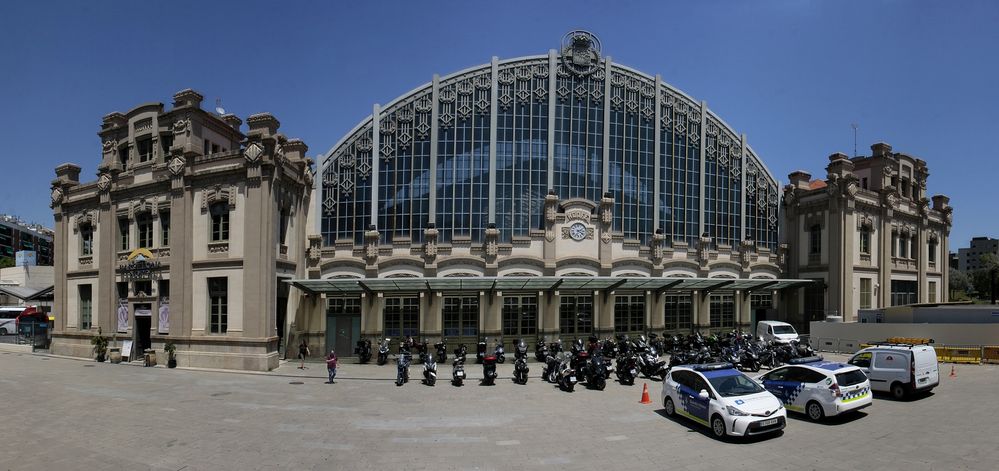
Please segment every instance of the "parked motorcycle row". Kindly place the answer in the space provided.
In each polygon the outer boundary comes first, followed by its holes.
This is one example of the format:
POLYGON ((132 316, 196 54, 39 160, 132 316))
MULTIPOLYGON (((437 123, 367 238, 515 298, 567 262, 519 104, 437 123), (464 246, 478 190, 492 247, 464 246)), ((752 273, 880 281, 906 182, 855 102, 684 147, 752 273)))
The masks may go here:
MULTIPOLYGON (((731 363, 741 370, 755 372, 763 368, 774 368, 797 358, 812 356, 816 353, 808 344, 795 341, 784 343, 759 340, 744 332, 733 331, 722 335, 703 336, 699 333, 657 336, 653 333, 633 339, 621 334, 614 339, 600 340, 591 335, 585 345, 582 339, 576 339, 568 350, 564 350, 560 339, 548 342, 539 339, 534 352, 535 360, 543 364, 541 378, 568 392, 572 392, 578 383, 595 390, 603 390, 612 373, 621 385, 633 385, 639 376, 661 381, 672 366, 718 362, 731 363), (662 358, 668 354, 668 361, 662 358)), ((448 347, 443 339, 433 345, 433 351, 425 338, 420 342, 408 337, 399 342, 396 360, 397 366, 396 386, 401 386, 409 381, 409 369, 415 352, 418 363, 423 364, 423 383, 434 387, 438 376, 437 365, 448 361, 448 347)), ((483 367, 482 385, 493 385, 498 377, 497 365, 506 362, 505 349, 500 339, 490 351, 484 338, 477 343, 475 361, 483 367)), ((528 349, 523 338, 514 343, 514 361, 513 382, 527 384, 530 370, 527 363, 528 349)), ((468 351, 463 343, 453 351, 451 382, 454 386, 462 386, 466 379, 465 365, 468 351)), ((372 342, 362 338, 354 348, 361 364, 372 359, 372 342)), ((387 364, 391 339, 385 338, 378 343, 377 365, 387 364)))

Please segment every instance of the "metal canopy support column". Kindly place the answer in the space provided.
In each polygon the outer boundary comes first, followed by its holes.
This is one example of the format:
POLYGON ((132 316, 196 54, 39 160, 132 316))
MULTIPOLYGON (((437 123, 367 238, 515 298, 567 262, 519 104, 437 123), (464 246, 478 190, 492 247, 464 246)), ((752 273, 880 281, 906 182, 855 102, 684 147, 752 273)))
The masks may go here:
POLYGON ((653 127, 654 133, 654 169, 653 180, 654 184, 653 193, 653 230, 661 229, 659 217, 661 209, 661 204, 659 196, 661 189, 661 116, 662 94, 660 91, 662 86, 662 80, 661 75, 657 74, 655 78, 655 110, 653 127))
POLYGON ((437 173, 436 171, 438 163, 438 130, 439 108, 438 104, 439 100, 439 84, 440 80, 439 75, 434 74, 433 78, 431 99, 432 103, 431 120, 432 122, 430 136, 429 189, 429 193, 428 222, 436 222, 437 173))
POLYGON ((778 281, 771 281, 754 287, 746 289, 745 292, 748 294, 754 291, 759 291, 769 287, 778 283, 780 282, 778 281))
POLYGON ((607 56, 605 60, 605 72, 603 98, 603 138, 602 161, 602 184, 601 197, 609 191, 610 157, 610 108, 609 104, 611 95, 611 88, 612 60, 611 56, 607 56))
POLYGON ((733 284, 737 280, 727 280, 718 283, 707 288, 704 288, 703 291, 705 295, 720 288, 733 284))
POLYGON ((746 226, 747 205, 746 198, 746 193, 747 183, 746 179, 747 173, 746 157, 747 153, 746 148, 746 138, 745 134, 741 134, 741 155, 740 159, 742 172, 740 191, 741 210, 740 213, 740 224, 739 229, 741 233, 738 240, 745 240, 749 239, 748 232, 746 226))
POLYGON ((498 96, 498 57, 493 56, 491 62, 491 90, 490 121, 489 147, 488 204, 488 223, 495 223, 496 201, 496 153, 498 106, 497 102, 498 96))
POLYGON ((547 144, 547 160, 548 164, 547 175, 547 189, 554 189, 555 171, 554 158, 555 148, 555 135, 556 105, 557 61, 556 50, 549 50, 548 61, 549 66, 548 87, 548 121, 547 144))
POLYGON ((702 236, 705 232, 705 212, 704 205, 706 194, 706 145, 706 126, 707 108, 706 101, 701 101, 700 115, 701 115, 700 131, 699 182, 699 196, 698 237, 702 236))
POLYGON ((665 285, 656 291, 656 297, 657 301, 663 295, 671 289, 683 282, 683 280, 675 280, 666 285, 665 285))
POLYGON ((372 163, 371 192, 370 225, 377 227, 379 188, 379 174, 380 164, 379 160, 380 142, 380 104, 374 104, 372 115, 372 149, 371 153, 372 163))

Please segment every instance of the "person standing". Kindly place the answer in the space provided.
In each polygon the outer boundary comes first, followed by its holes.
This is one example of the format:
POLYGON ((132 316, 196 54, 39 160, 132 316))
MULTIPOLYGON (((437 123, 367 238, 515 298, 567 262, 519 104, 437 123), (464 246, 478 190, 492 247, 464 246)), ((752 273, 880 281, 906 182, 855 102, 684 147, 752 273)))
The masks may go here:
POLYGON ((299 347, 299 356, 301 363, 298 369, 305 369, 305 365, 304 363, 305 359, 310 353, 306 340, 303 338, 299 347))
POLYGON ((326 360, 329 378, 328 384, 334 384, 334 379, 336 375, 338 360, 334 350, 331 350, 326 360))

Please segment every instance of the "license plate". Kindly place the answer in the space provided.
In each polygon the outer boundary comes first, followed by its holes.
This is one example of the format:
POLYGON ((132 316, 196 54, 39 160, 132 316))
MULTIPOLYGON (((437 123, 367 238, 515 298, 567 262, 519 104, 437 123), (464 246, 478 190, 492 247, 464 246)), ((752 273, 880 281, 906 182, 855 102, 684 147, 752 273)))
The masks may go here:
POLYGON ((923 383, 927 382, 928 380, 929 379, 924 377, 919 379, 918 382, 923 383))
POLYGON ((575 382, 576 381, 576 377, 574 376, 572 376, 568 379, 572 382, 575 382))
POLYGON ((632 376, 636 376, 637 375, 637 371, 633 369, 630 372, 630 373, 632 376))
POLYGON ((770 419, 759 422, 759 425, 763 427, 774 425, 778 423, 779 421, 778 419, 774 418, 775 419, 770 419))
POLYGON ((459 377, 464 377, 464 373, 462 372, 458 372, 456 375, 459 377))

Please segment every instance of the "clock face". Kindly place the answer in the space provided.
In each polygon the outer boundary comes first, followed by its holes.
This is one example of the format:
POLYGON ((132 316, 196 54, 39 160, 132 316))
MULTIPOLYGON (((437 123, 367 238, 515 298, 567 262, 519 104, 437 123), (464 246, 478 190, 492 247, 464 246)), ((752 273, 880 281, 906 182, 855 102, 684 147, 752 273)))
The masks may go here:
POLYGON ((586 236, 587 233, 586 228, 582 223, 577 222, 572 225, 569 230, 569 234, 571 238, 577 241, 583 240, 586 236))

